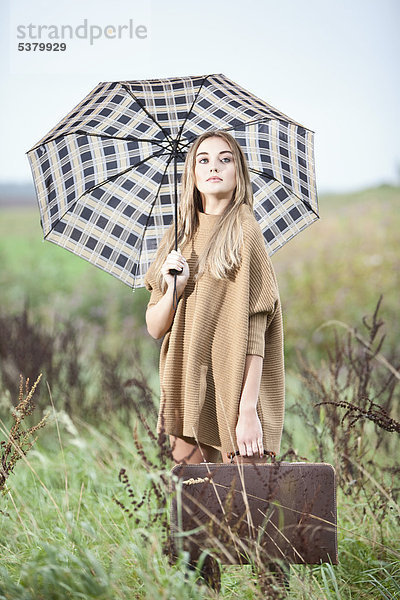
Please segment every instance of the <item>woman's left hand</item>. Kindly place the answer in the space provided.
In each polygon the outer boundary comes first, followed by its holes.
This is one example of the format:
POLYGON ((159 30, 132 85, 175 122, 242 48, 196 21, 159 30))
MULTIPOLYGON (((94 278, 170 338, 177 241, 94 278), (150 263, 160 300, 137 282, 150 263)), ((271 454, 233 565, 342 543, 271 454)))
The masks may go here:
POLYGON ((240 411, 235 431, 240 454, 243 456, 251 456, 256 455, 263 456, 263 435, 261 423, 257 413, 256 407, 247 409, 240 411))

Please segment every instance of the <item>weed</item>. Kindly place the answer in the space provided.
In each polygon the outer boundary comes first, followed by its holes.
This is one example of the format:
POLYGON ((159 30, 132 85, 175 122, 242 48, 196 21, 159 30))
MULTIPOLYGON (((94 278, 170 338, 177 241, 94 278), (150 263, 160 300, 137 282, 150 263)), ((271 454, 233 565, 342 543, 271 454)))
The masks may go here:
POLYGON ((38 437, 33 437, 36 431, 37 431, 45 426, 50 413, 46 413, 40 421, 36 424, 31 426, 26 429, 22 429, 22 423, 27 416, 32 414, 35 407, 33 400, 33 395, 43 374, 40 374, 30 390, 29 387, 29 378, 26 379, 25 386, 25 397, 24 393, 23 377, 20 374, 20 381, 18 403, 12 414, 14 423, 9 432, 6 440, 1 441, 0 445, 1 449, 0 470, 0 490, 5 493, 5 488, 6 480, 12 472, 17 461, 27 454, 34 444, 38 437))

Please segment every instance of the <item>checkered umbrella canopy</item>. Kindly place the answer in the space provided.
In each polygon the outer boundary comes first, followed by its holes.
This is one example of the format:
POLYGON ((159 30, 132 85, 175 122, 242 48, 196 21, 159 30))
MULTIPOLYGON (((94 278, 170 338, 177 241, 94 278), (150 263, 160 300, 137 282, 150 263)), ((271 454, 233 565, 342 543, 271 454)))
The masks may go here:
POLYGON ((118 278, 134 289, 144 286, 144 275, 153 260, 161 238, 176 216, 176 203, 185 157, 192 142, 205 131, 223 129, 232 134, 241 146, 247 158, 254 196, 254 212, 263 232, 268 253, 272 255, 290 239, 318 218, 318 205, 315 176, 313 138, 314 132, 304 127, 221 74, 132 81, 101 82, 27 153, 31 167, 39 206, 44 238, 69 250, 118 278))

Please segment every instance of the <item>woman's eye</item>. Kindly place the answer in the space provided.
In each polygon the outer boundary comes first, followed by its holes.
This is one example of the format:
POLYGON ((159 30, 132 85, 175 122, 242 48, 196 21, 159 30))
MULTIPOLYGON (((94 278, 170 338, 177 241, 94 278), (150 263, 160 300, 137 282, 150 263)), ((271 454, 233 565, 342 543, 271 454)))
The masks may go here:
MULTIPOLYGON (((231 161, 231 158, 228 157, 224 157, 220 160, 225 161, 225 160, 229 162, 231 161)), ((199 159, 199 160, 200 165, 203 161, 207 161, 208 159, 206 158, 202 158, 204 159, 199 159)))

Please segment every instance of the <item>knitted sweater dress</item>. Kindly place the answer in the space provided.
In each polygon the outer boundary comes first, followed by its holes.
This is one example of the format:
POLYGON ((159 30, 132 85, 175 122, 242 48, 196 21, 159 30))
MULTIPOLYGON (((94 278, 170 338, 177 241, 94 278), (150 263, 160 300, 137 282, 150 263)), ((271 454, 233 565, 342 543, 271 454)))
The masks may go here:
MULTIPOLYGON (((161 345, 159 365, 160 383, 160 406, 156 433, 162 430, 192 443, 197 441, 215 448, 211 461, 220 461, 220 454, 238 449, 235 431, 237 422, 247 353, 263 356, 263 364, 257 410, 262 427, 264 448, 279 453, 283 426, 285 395, 283 328, 281 306, 276 276, 266 249, 262 231, 251 209, 246 204, 240 207, 243 230, 242 259, 239 269, 227 279, 217 281, 207 270, 195 283, 193 279, 196 261, 222 216, 199 212, 199 226, 192 240, 180 250, 188 263, 190 275, 170 327, 165 334, 161 345)), ((145 286, 151 293, 148 307, 156 304, 164 296, 157 284, 152 262, 145 276, 145 286)))

